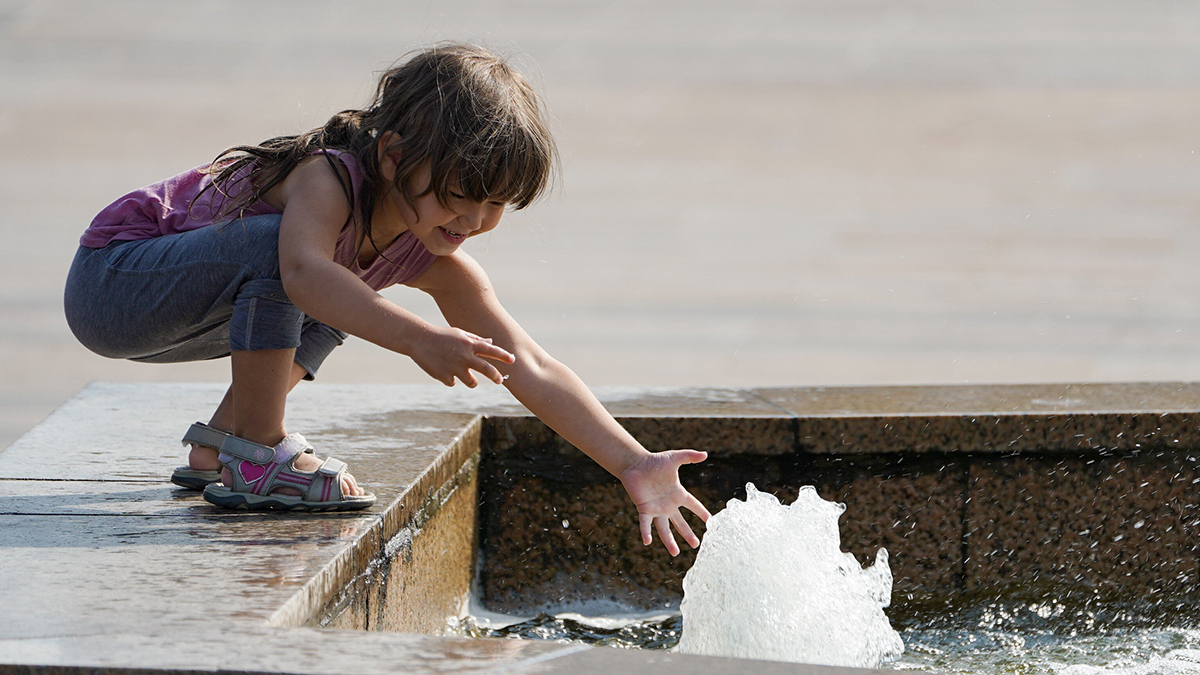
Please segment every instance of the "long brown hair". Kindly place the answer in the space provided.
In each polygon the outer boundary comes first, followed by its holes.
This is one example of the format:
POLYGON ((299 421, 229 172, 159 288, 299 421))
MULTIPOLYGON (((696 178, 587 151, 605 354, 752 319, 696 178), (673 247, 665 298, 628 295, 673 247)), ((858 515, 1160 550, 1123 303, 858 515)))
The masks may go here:
MULTIPOLYGON (((394 184, 411 208, 414 199, 432 191, 443 206, 449 205, 451 185, 470 201, 505 201, 517 209, 525 208, 546 189, 558 157, 546 123, 543 105, 526 80, 500 57, 481 47, 460 43, 443 43, 415 53, 382 74, 370 106, 338 112, 323 126, 302 134, 271 138, 259 144, 236 146, 223 151, 205 171, 214 177, 210 187, 222 195, 221 219, 236 218, 288 175, 303 158, 323 150, 340 150, 355 156, 364 174, 356 212, 362 227, 358 245, 371 240, 371 218, 377 198, 385 192, 379 169, 379 139, 385 130, 396 133, 386 151, 400 151, 394 184), (427 162, 431 173, 430 186, 418 195, 410 193, 410 176, 427 162)), ((342 177, 329 153, 324 154, 353 209, 354 200, 350 185, 342 177)))

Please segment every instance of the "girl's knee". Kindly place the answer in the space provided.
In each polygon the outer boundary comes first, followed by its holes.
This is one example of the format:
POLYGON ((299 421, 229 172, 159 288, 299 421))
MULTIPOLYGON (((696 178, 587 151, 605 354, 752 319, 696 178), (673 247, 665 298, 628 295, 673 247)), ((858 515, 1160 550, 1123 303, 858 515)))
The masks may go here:
POLYGON ((242 285, 234 302, 230 328, 230 349, 234 351, 250 351, 294 348, 300 345, 304 314, 293 305, 284 291, 281 281, 269 279, 261 279, 248 282, 242 285))

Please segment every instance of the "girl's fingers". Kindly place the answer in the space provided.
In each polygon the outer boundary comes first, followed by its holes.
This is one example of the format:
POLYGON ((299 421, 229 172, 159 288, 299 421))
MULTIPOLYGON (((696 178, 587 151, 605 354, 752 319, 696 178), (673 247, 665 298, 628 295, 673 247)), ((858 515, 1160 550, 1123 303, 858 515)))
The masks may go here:
POLYGON ((492 338, 485 338, 475 334, 468 331, 463 330, 462 332, 467 336, 473 339, 488 343, 492 343, 493 342, 492 338))
POLYGON ((476 363, 471 367, 489 379, 497 384, 503 384, 503 376, 498 369, 482 359, 478 359, 476 363))
POLYGON ((702 521, 707 522, 711 516, 711 515, 704 505, 697 499, 688 492, 686 497, 683 501, 683 506, 695 514, 702 519, 702 521))
POLYGON ((506 350, 493 344, 489 342, 475 346, 474 351, 476 355, 510 364, 515 362, 515 356, 506 350))
POLYGON ((639 524, 643 542, 644 545, 650 545, 652 542, 652 537, 651 526, 653 521, 653 517, 647 514, 639 514, 639 524))
POLYGON ((459 374, 459 378, 464 384, 470 388, 476 388, 479 383, 469 368, 463 373, 459 374))
POLYGON ((674 539, 673 535, 670 528, 670 522, 666 516, 661 516, 653 520, 661 540, 666 547, 671 556, 677 556, 680 550, 674 539))
POLYGON ((673 456, 676 461, 680 464, 702 463, 707 457, 707 453, 703 451, 699 451, 688 449, 682 450, 674 451, 673 456))
POLYGON ((674 525, 676 530, 693 549, 698 548, 700 541, 681 514, 677 509, 670 516, 670 522, 674 525))

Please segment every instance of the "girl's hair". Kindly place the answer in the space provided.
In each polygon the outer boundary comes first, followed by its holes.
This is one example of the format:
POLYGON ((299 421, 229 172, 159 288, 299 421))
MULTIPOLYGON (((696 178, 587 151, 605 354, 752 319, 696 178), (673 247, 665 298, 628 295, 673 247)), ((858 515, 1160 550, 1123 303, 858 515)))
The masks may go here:
MULTIPOLYGON (((345 110, 334 115, 324 126, 299 135, 274 137, 256 145, 235 146, 221 153, 205 171, 214 177, 210 186, 225 197, 220 209, 221 218, 237 217, 283 180, 303 158, 323 150, 341 150, 355 156, 364 173, 357 214, 363 227, 358 239, 371 241, 371 217, 378 197, 384 193, 379 167, 379 139, 386 130, 396 133, 385 151, 399 151, 400 157, 395 176, 395 186, 411 208, 414 199, 432 192, 443 206, 449 206, 451 186, 471 201, 504 200, 520 210, 535 200, 547 187, 557 156, 540 101, 527 82, 500 57, 481 47, 458 43, 443 43, 416 53, 383 73, 369 108, 345 110), (427 162, 432 176, 428 188, 416 195, 410 192, 410 177, 427 162)), ((353 193, 327 152, 325 156, 338 180, 353 211, 353 193)))

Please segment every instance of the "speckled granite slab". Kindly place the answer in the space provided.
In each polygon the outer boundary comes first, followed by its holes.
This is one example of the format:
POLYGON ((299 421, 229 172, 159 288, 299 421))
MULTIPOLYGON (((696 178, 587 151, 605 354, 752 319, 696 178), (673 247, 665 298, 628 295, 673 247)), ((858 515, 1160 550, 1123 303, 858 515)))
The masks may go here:
POLYGON ((992 452, 1092 450, 1126 450, 1191 446, 1200 441, 1200 385, 1189 383, 994 385, 761 389, 755 393, 797 418, 797 446, 806 452, 842 454, 860 452, 992 452))
MULTIPOLYGON (((682 481, 714 512, 730 499, 743 498, 747 481, 790 502, 801 485, 815 485, 822 497, 847 504, 840 523, 843 546, 865 562, 882 546, 891 552, 895 603, 920 602, 935 593, 1000 592, 1037 580, 1045 585, 1129 594, 1178 595, 1190 591, 1200 573, 1200 494, 1192 488, 1200 444, 1200 386, 1187 383, 908 387, 798 388, 726 392, 720 407, 684 396, 644 417, 635 399, 625 400, 618 419, 650 448, 693 447, 710 451, 708 462, 681 470, 682 481)), ((687 550, 674 559, 657 547, 644 548, 627 530, 635 514, 616 481, 583 459, 535 419, 494 417, 485 421, 481 484, 484 495, 480 586, 486 607, 526 615, 546 607, 612 601, 649 609, 676 605, 695 553, 687 550)))

